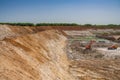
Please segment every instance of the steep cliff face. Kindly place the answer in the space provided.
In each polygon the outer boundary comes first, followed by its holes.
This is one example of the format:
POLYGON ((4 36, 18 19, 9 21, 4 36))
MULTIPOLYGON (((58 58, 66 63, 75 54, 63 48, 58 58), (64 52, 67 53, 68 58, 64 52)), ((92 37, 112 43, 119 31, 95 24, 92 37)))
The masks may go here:
POLYGON ((33 34, 29 34, 22 36, 11 38, 6 38, 1 41, 0 42, 0 80, 74 80, 74 77, 70 75, 70 74, 68 70, 69 61, 68 63, 67 57, 64 50, 65 49, 66 41, 66 37, 63 36, 61 32, 54 30, 48 30, 50 31, 45 31, 33 34))

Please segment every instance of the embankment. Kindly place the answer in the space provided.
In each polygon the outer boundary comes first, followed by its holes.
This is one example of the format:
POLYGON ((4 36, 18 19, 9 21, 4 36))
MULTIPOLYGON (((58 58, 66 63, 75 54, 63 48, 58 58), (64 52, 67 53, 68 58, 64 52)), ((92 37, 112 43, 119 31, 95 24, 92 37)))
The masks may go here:
POLYGON ((19 36, 12 38, 6 38, 0 41, 0 80, 74 80, 74 78, 69 72, 68 67, 69 63, 66 55, 64 49, 66 45, 66 37, 60 32, 56 30, 49 30, 47 31, 40 32, 33 34, 27 34, 23 36, 19 36))

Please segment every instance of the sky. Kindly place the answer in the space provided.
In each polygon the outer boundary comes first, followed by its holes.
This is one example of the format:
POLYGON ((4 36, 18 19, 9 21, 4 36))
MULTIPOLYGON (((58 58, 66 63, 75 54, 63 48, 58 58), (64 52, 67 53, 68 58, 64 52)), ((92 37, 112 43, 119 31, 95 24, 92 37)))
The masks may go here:
POLYGON ((23 22, 40 23, 69 23, 86 24, 120 24, 120 0, 0 0, 0 22, 23 22))

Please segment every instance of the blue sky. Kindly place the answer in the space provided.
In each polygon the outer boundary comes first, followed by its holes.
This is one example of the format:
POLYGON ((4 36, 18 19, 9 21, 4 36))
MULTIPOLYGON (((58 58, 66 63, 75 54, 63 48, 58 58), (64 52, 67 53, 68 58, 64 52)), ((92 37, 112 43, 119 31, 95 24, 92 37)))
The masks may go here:
POLYGON ((48 23, 70 23, 87 24, 120 24, 120 0, 0 0, 0 22, 24 22, 41 23, 45 22, 48 23))

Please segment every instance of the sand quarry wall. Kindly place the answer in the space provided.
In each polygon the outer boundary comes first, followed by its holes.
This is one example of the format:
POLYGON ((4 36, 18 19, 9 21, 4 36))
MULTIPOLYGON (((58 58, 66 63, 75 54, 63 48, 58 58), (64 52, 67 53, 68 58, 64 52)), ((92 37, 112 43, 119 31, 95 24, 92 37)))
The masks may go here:
POLYGON ((1 37, 0 44, 0 80, 74 80, 74 77, 70 75, 68 68, 69 64, 67 57, 65 53, 65 49, 64 49, 66 45, 66 37, 60 32, 56 30, 49 30, 41 32, 36 33, 32 30, 34 29, 27 28, 23 28, 23 30, 27 30, 25 31, 19 30, 19 28, 11 28, 6 26, 3 28, 4 27, 0 27, 0 39, 1 37), (25 34, 27 33, 34 33, 32 34, 25 34), (6 38, 7 36, 12 36, 7 38, 6 38), (20 33, 23 34, 25 35, 20 35, 20 33), (15 37, 12 37, 13 36, 15 37))
POLYGON ((30 26, 11 26, 11 25, 0 25, 0 40, 3 40, 4 38, 7 38, 7 37, 16 37, 16 36, 22 36, 22 35, 26 35, 26 34, 33 34, 33 33, 41 32, 41 31, 45 31, 45 30, 53 30, 54 29, 54 30, 58 30, 62 32, 62 34, 66 35, 62 30, 65 30, 67 27, 64 27, 62 28, 62 27, 54 27, 54 26, 52 27, 51 26, 39 26, 39 27, 30 27, 30 26), (65 29, 64 28, 65 28, 65 29))

